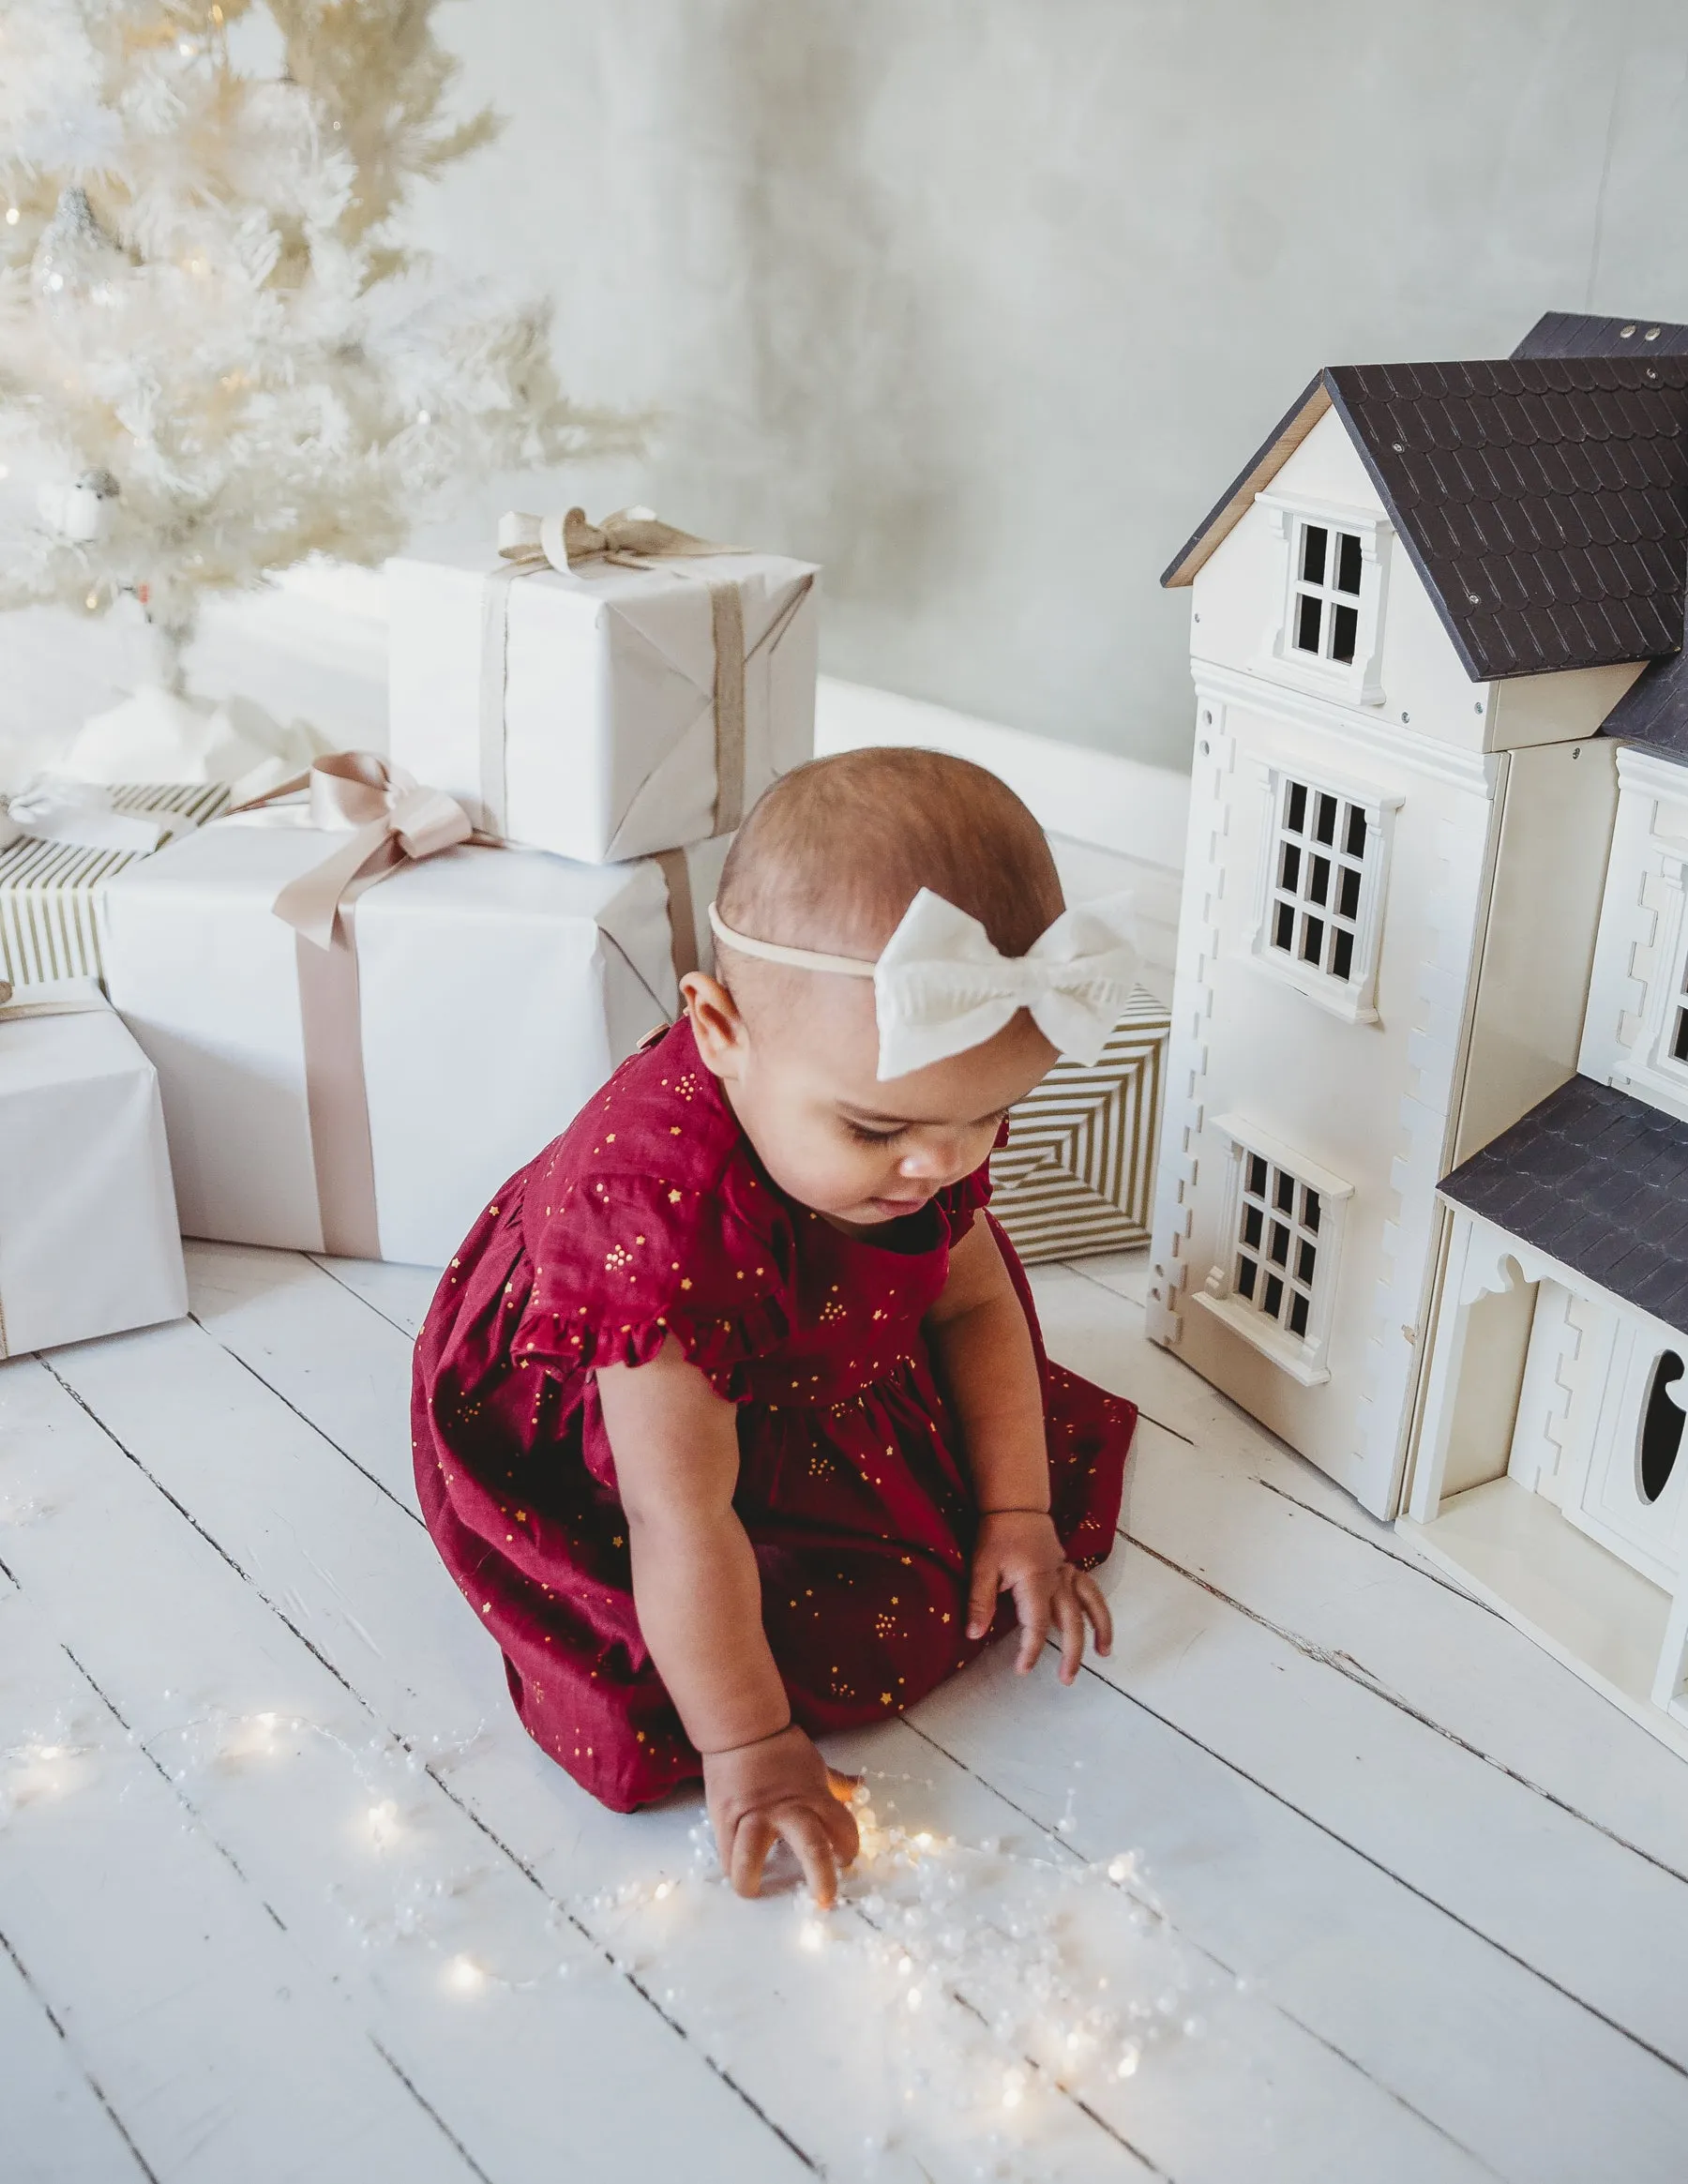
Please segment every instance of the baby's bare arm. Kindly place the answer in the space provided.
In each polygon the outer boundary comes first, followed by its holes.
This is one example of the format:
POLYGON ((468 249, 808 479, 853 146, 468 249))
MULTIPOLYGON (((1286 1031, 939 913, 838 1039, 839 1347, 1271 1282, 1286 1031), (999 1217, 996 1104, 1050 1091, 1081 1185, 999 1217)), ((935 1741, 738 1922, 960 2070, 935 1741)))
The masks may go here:
POLYGON ((1013 1592, 1022 1634, 1017 1666, 1022 1675, 1032 1670, 1052 1630, 1062 1641, 1061 1680, 1070 1684, 1079 1671, 1088 1623, 1103 1654, 1112 1648, 1111 1617, 1095 1581, 1069 1565, 1049 1514, 1051 1491, 1041 1390, 1030 1329, 989 1225, 975 1216, 973 1228, 952 1252, 949 1278, 926 1324, 962 1427, 982 1517, 971 1572, 968 1628, 971 1638, 985 1635, 1002 1590, 1013 1592))
POLYGON ((831 1775, 804 1731, 791 1725, 789 1701, 763 1629, 759 1571, 748 1537, 731 1504, 739 1469, 735 1408, 718 1395, 671 1338, 647 1365, 599 1368, 599 1396, 628 1523, 635 1605, 646 1644, 689 1738, 703 1756, 706 1792, 723 1866, 740 1893, 756 1894, 767 1852, 782 1835, 798 1854, 817 1900, 828 1905, 836 1895, 836 1868, 856 1853, 856 1827, 841 1802, 852 1785, 831 1775))

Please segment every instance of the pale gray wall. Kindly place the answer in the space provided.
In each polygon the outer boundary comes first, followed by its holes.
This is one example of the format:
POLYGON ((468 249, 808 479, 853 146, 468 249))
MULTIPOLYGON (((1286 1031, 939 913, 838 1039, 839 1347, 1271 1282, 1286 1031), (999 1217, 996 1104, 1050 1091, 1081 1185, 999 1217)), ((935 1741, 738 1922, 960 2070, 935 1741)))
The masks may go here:
POLYGON ((667 420, 648 459, 587 480, 594 503, 641 497, 687 527, 810 554, 827 565, 826 664, 834 670, 1024 727, 1172 763, 1187 753, 1183 596, 1157 591, 1157 571, 1313 370, 1324 362, 1503 354, 1546 306, 1688 317, 1688 7, 1676 0, 473 0, 441 16, 475 91, 510 115, 504 142, 444 186, 430 223, 443 243, 557 290, 560 354, 581 396, 661 406, 667 420))
MULTIPOLYGON (((665 411, 650 458, 557 485, 597 509, 638 498, 717 538, 798 550, 827 564, 826 663, 833 670, 1030 729, 1177 764, 1187 755, 1184 596, 1157 590, 1157 572, 1313 370, 1326 361, 1503 354, 1545 306, 1688 316, 1688 4, 1675 0, 464 0, 439 19, 466 61, 468 89, 509 114, 505 139, 439 186, 423 226, 454 264, 555 289, 560 354, 580 396, 665 411)), ((482 539, 509 488, 488 480, 464 512, 482 539)), ((81 640, 66 713, 103 654, 81 640)))

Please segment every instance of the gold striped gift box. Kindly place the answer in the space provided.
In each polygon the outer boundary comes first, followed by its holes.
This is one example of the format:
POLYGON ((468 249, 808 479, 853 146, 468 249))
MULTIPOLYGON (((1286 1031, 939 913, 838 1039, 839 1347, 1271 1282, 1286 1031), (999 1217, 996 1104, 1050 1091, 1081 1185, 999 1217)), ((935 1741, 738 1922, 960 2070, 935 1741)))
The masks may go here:
POLYGON ((1139 987, 1093 1067, 1064 1058, 1011 1114, 1008 1142, 992 1156, 992 1212, 1002 1224, 1022 1260, 1032 1263, 1138 1247, 1149 1241, 1154 1159, 1160 1117, 1169 1013, 1139 987))
MULTIPOLYGON (((132 862, 136 853, 25 836, 0 853, 0 978, 17 987, 71 977, 102 977, 95 897, 101 884, 132 862)), ((230 794, 225 784, 143 784, 113 788, 113 806, 123 813, 173 813, 195 828, 222 809, 230 794)))

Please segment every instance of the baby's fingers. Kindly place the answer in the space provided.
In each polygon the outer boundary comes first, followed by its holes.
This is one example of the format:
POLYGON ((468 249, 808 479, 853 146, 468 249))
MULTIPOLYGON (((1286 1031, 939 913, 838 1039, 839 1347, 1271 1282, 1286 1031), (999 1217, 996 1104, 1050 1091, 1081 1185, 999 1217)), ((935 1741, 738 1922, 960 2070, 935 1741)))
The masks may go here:
POLYGON ((740 1821, 733 1833, 729 1869, 731 1887, 741 1897, 754 1897, 759 1894, 766 1858, 779 1830, 776 1822, 762 1814, 750 1814, 740 1821))
POLYGON ((1063 1685, 1071 1685, 1075 1680, 1082 1662, 1086 1634, 1085 1615, 1071 1585, 1063 1585, 1057 1593, 1053 1612, 1060 1636, 1061 1651, 1059 1677, 1063 1685))
MULTIPOLYGON (((839 1853, 821 1816, 809 1807, 792 1803, 779 1807, 772 1823, 796 1856, 802 1867, 811 1897, 819 1908, 831 1909, 836 1897, 839 1853)), ((839 1807, 840 1816, 849 1818, 839 1807)))
POLYGON ((972 1572, 968 1615, 967 1634, 971 1641, 985 1637, 994 1616, 1002 1575, 1000 1560, 995 1557, 981 1556, 975 1559, 972 1572))
POLYGON ((1105 1657, 1111 1653, 1114 1633, 1111 1613, 1102 1590, 1092 1576, 1084 1573, 1078 1573, 1074 1579, 1074 1589, 1080 1606, 1094 1631, 1096 1652, 1105 1657))
POLYGON ((1049 1637, 1051 1626, 1049 1589, 1047 1579, 1027 1578, 1015 1587, 1015 1595, 1021 1629, 1021 1639, 1016 1664, 1017 1674, 1030 1674, 1049 1637))

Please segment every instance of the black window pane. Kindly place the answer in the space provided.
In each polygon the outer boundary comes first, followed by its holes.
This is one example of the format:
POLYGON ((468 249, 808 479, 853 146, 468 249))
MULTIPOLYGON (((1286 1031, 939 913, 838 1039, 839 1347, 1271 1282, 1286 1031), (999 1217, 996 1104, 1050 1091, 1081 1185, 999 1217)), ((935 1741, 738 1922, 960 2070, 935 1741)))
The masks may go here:
POLYGON ((1264 1217, 1260 1208, 1248 1204, 1244 1209, 1243 1230, 1243 1242, 1250 1246, 1258 1248, 1261 1240, 1264 1217))
POLYGON ((1237 1287, 1240 1293, 1252 1301, 1255 1294, 1258 1268, 1254 1259, 1243 1257, 1239 1261, 1237 1287))
POLYGON ((1331 658, 1345 664, 1351 664, 1354 658, 1357 641, 1357 610, 1337 604, 1333 610, 1331 658))
POLYGON ((1282 848, 1280 868, 1280 884, 1286 891, 1293 893, 1298 886, 1302 853, 1299 848, 1290 843, 1285 843, 1282 848))
POLYGON ((1308 1188, 1304 1191, 1301 1220, 1304 1228, 1311 1233, 1317 1234, 1319 1228, 1320 1210, 1319 1197, 1317 1191, 1308 1188))
POLYGON ((1337 801, 1334 796, 1321 793, 1318 796, 1315 830, 1316 837, 1321 844, 1334 845, 1338 807, 1337 801))
POLYGON ((1289 1232, 1285 1224, 1274 1222, 1270 1243, 1270 1257, 1274 1264, 1280 1267, 1288 1266, 1289 1232))
POLYGON ((1317 596, 1299 594, 1297 603, 1295 645, 1298 649, 1317 655, 1319 650, 1321 602, 1317 596))
POLYGON ((1294 913, 1289 905, 1281 903, 1276 907, 1274 934, 1274 945, 1287 952, 1293 946, 1294 913))
POLYGON ((1324 526, 1308 525, 1304 528, 1303 540, 1302 576, 1307 582, 1319 583, 1324 582, 1329 534, 1324 526))
POLYGON ((1304 1294, 1294 1293, 1291 1298, 1289 1318, 1289 1330, 1299 1337, 1305 1337, 1308 1321, 1308 1300, 1304 1294))
POLYGON ((1291 783, 1289 790, 1286 810, 1286 824, 1288 831, 1298 834, 1304 831, 1305 811, 1308 790, 1301 783, 1291 783))
POLYGON ((1361 542, 1357 535, 1337 533, 1337 559, 1334 585, 1337 591, 1357 596, 1361 588, 1361 542))
POLYGON ((1304 921, 1300 956, 1304 961, 1319 964, 1321 960, 1325 926, 1321 919, 1308 918, 1304 921))
POLYGON ((1296 1274, 1298 1281, 1310 1286, 1313 1280, 1317 1256, 1315 1247, 1304 1238, 1298 1245, 1296 1274))
POLYGON ((1688 1061, 1688 1006, 1679 1011, 1672 1047, 1672 1056, 1679 1061, 1688 1061))
POLYGON ((1345 847, 1348 854, 1356 858, 1364 858, 1366 837, 1366 819, 1364 809, 1351 805, 1348 809, 1345 847))
POLYGON ((1310 899, 1321 905, 1328 905, 1332 868, 1330 859, 1317 856, 1311 860, 1309 883, 1307 893, 1310 899))
POLYGON ((1279 1318, 1284 1292, 1284 1285, 1280 1277, 1274 1274, 1269 1274, 1266 1279, 1263 1303, 1265 1311, 1274 1319, 1279 1318))
POLYGON ((1346 982, 1352 977, 1353 934, 1345 928, 1337 927, 1334 931, 1331 965, 1332 975, 1346 982))
POLYGON ((1672 1392, 1680 1396, 1684 1362, 1676 1352, 1666 1350, 1659 1357, 1653 1372, 1642 1425, 1639 1469, 1642 1497, 1650 1503, 1656 1501, 1671 1476, 1678 1460, 1686 1423, 1684 1414, 1671 1399, 1672 1392))
POLYGON ((1277 1174, 1274 1194, 1274 1202, 1277 1209, 1287 1213, 1292 1212, 1295 1185, 1293 1177, 1280 1170, 1277 1174))
POLYGON ((1337 907, 1342 916, 1351 919, 1358 917, 1361 874, 1355 866, 1344 866, 1341 871, 1340 887, 1337 907))
POLYGON ((1250 1155, 1248 1161, 1247 1188, 1257 1197, 1264 1197, 1267 1182, 1267 1165, 1264 1159, 1258 1155, 1250 1155))

